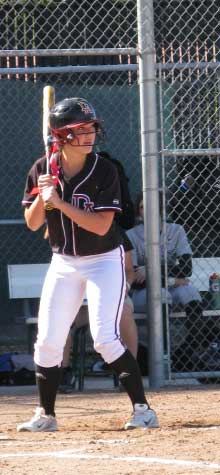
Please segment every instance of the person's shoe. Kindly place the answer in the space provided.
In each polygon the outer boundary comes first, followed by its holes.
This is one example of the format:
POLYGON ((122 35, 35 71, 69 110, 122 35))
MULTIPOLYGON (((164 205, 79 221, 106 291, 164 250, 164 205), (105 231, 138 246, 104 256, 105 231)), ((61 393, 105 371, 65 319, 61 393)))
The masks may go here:
POLYGON ((148 429, 149 428, 159 428, 159 424, 157 416, 154 410, 150 409, 146 404, 135 404, 134 407, 134 411, 131 420, 125 424, 124 428, 125 428, 126 431, 127 429, 142 428, 148 429))
POLYGON ((39 406, 36 410, 35 415, 30 421, 24 423, 18 424, 17 429, 18 432, 22 431, 39 432, 43 431, 46 432, 50 432, 57 431, 58 429, 56 418, 51 415, 45 415, 44 409, 40 407, 39 406))
POLYGON ((103 373, 111 371, 111 369, 108 363, 107 363, 103 360, 98 360, 92 365, 91 370, 92 372, 97 373, 103 373))

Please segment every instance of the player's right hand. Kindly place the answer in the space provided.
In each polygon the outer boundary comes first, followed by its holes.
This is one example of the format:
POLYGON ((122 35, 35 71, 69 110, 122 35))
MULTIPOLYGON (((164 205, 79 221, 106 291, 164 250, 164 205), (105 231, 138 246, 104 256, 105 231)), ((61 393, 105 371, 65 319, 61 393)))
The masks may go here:
POLYGON ((44 174, 46 175, 40 175, 38 181, 38 183, 39 193, 45 205, 45 208, 49 210, 56 206, 56 203, 58 203, 60 199, 55 189, 56 185, 54 178, 54 177, 49 174, 44 174))

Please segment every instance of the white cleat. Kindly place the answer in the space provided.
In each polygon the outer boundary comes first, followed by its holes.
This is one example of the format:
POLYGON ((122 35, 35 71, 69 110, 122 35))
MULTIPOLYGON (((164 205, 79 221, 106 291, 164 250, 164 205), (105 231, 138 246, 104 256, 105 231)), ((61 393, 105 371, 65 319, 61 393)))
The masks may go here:
POLYGON ((135 404, 134 407, 134 411, 131 420, 125 424, 124 428, 125 430, 139 428, 143 428, 147 429, 152 428, 159 428, 159 422, 156 414, 154 410, 147 408, 149 407, 145 404, 135 404))
POLYGON ((50 432, 57 431, 58 429, 56 418, 51 415, 45 415, 44 409, 40 407, 36 408, 35 416, 29 421, 24 423, 18 424, 17 428, 17 432, 25 431, 36 432, 50 432))

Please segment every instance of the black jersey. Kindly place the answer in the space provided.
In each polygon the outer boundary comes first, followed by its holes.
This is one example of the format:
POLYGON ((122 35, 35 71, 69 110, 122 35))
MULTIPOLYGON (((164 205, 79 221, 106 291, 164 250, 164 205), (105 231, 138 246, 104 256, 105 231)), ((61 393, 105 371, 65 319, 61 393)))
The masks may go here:
POLYGON ((120 231, 122 240, 123 248, 124 246, 124 251, 127 252, 133 250, 133 245, 129 238, 128 237, 124 229, 120 227, 120 231))
MULTIPOLYGON (((80 209, 90 212, 104 211, 108 210, 117 212, 121 212, 121 205, 120 186, 117 172, 114 166, 106 159, 102 158, 97 154, 92 153, 87 156, 85 165, 80 172, 69 180, 64 179, 62 168, 58 163, 58 178, 57 191, 60 197, 65 201, 80 209)), ((50 244, 53 252, 69 255, 75 255, 84 256, 104 253, 113 250, 121 244, 121 235, 114 220, 108 232, 103 237, 92 232, 85 230, 75 223, 59 210, 55 208, 50 211, 46 211, 46 219, 48 227, 49 237, 50 244)), ((46 174, 46 158, 42 157, 36 161, 30 170, 27 177, 22 205, 26 207, 32 203, 38 193, 37 185, 39 174, 46 174)))

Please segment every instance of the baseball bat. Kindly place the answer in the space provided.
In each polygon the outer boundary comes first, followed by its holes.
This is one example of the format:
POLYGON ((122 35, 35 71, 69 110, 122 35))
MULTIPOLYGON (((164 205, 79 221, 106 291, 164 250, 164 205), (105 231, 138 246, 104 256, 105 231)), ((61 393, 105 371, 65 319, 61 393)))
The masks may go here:
MULTIPOLYGON (((49 174, 50 172, 50 147, 51 145, 50 140, 50 136, 49 117, 50 109, 54 106, 55 102, 55 88, 52 86, 48 85, 43 88, 43 139, 45 148, 46 158, 46 173, 49 174)), ((50 203, 46 203, 45 206, 45 210, 49 210, 53 209, 53 207, 50 203)))

